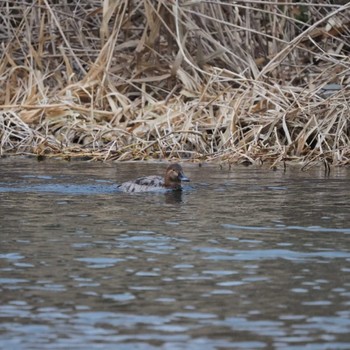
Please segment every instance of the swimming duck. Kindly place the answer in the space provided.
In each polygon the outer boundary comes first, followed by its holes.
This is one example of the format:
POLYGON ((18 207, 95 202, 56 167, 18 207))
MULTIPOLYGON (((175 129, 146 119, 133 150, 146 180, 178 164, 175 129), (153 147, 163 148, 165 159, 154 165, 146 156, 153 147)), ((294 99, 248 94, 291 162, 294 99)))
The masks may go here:
POLYGON ((125 182, 117 187, 124 192, 145 192, 163 190, 182 190, 181 181, 187 182, 190 181, 184 174, 182 167, 176 163, 168 166, 166 170, 164 178, 160 176, 154 176, 156 175, 141 177, 134 180, 125 182))

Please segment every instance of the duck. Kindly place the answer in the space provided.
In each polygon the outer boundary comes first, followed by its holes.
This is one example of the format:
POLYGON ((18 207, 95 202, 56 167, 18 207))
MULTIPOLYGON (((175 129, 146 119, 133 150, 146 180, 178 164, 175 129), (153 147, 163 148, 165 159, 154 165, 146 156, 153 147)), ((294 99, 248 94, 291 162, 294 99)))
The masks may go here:
POLYGON ((177 191, 182 190, 181 182, 190 182, 189 178, 185 176, 182 167, 178 163, 174 163, 169 165, 166 170, 164 177, 155 175, 140 177, 134 180, 128 181, 118 185, 118 189, 124 192, 147 192, 165 190, 170 190, 177 191))

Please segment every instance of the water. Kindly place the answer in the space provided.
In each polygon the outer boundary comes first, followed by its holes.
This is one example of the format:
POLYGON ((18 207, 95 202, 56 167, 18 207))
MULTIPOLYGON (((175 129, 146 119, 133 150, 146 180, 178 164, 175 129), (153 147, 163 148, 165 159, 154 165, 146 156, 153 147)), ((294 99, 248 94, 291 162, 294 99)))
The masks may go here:
POLYGON ((38 162, 26 159, 1 159, 0 202, 0 349, 269 349, 350 349, 350 169, 336 169, 326 178, 321 168, 306 173, 290 167, 286 172, 236 167, 231 169, 210 165, 200 166, 184 164, 185 173, 192 181, 182 193, 127 194, 118 192, 115 184, 138 175, 163 173, 164 164, 123 164, 52 161, 38 162))

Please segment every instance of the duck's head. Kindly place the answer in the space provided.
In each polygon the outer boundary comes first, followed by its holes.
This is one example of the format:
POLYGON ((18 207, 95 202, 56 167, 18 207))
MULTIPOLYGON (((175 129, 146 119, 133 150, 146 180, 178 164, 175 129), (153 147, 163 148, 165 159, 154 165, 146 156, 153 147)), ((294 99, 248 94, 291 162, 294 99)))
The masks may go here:
POLYGON ((185 176, 182 168, 179 164, 175 163, 168 166, 168 167, 165 174, 165 187, 171 188, 174 189, 181 189, 181 183, 182 181, 187 182, 191 181, 185 176))

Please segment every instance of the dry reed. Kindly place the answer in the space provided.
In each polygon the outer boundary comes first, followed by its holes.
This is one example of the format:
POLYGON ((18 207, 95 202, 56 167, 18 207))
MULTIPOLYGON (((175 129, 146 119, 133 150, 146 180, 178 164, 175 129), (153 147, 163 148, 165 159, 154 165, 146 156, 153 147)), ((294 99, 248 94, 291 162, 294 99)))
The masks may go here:
POLYGON ((71 1, 38 0, 33 2, 0 0, 1 29, 0 64, 0 155, 17 154, 34 154, 40 156, 87 157, 104 160, 187 159, 195 161, 220 161, 253 163, 267 162, 273 166, 281 162, 294 161, 312 164, 322 162, 335 165, 350 164, 349 84, 350 80, 350 4, 346 1, 320 1, 316 4, 308 0, 303 2, 247 1, 114 0, 77 2, 71 1))

